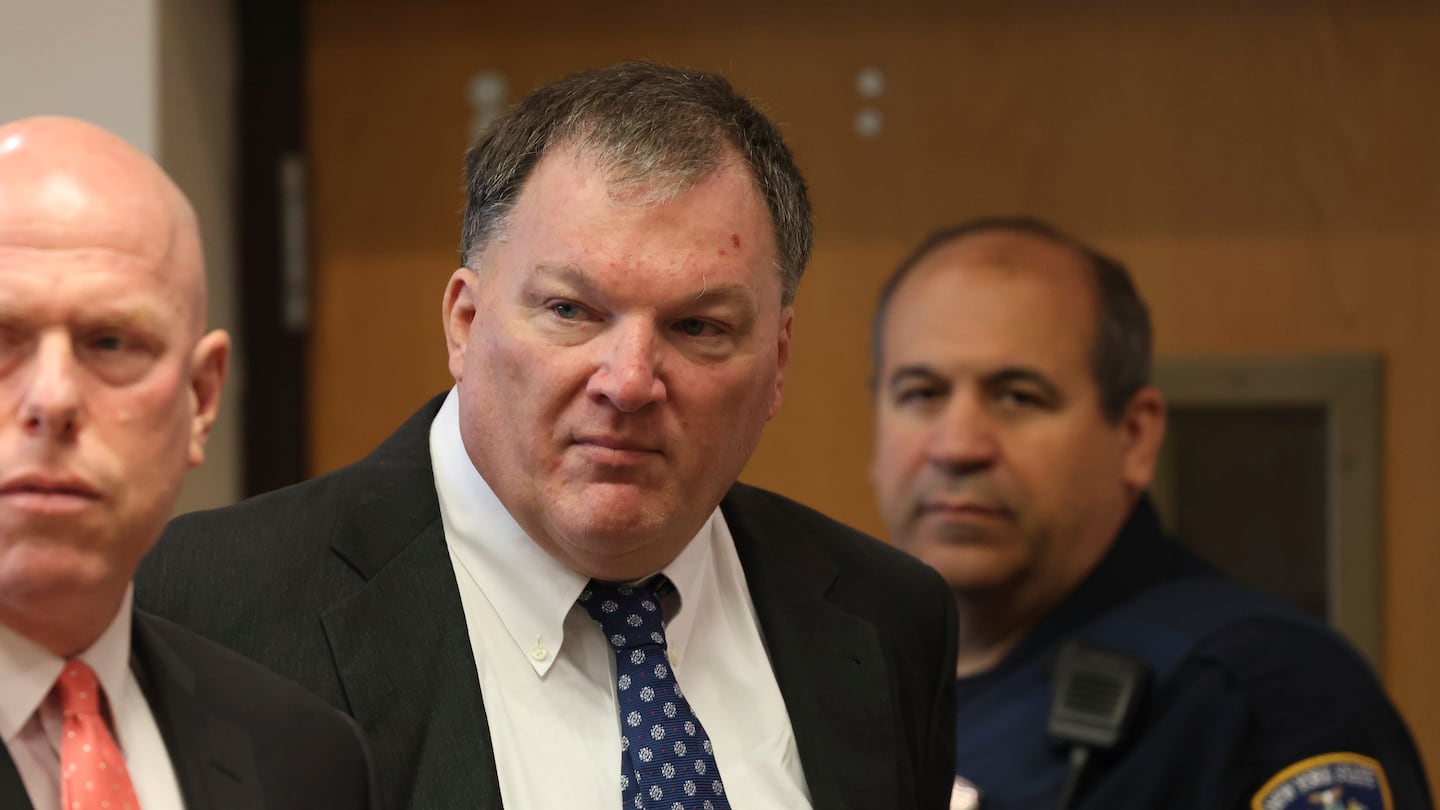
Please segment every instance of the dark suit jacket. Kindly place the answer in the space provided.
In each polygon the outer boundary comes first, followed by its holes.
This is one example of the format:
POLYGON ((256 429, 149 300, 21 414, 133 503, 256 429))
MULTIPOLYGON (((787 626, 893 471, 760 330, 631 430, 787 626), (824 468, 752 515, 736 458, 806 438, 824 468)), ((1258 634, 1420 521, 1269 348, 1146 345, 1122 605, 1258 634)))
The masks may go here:
MULTIPOLYGON (((435 398, 365 460, 328 475, 226 508, 176 519, 136 580, 138 603, 251 656, 305 685, 358 720, 370 739, 384 806, 391 809, 501 808, 492 744, 452 563, 448 555, 429 458, 428 430, 442 399, 435 398)), ((902 553, 793 502, 737 484, 720 505, 733 535, 792 725, 805 775, 816 808, 942 808, 947 805, 953 769, 953 692, 957 635, 953 599, 939 576, 902 553)))
MULTIPOLYGON (((306 691, 246 659, 161 618, 136 611, 132 635, 132 665, 166 745, 187 810, 365 810, 371 806, 371 789, 364 745, 354 724, 306 691)), ((33 807, 9 754, 0 750, 0 808, 27 810, 33 807)))

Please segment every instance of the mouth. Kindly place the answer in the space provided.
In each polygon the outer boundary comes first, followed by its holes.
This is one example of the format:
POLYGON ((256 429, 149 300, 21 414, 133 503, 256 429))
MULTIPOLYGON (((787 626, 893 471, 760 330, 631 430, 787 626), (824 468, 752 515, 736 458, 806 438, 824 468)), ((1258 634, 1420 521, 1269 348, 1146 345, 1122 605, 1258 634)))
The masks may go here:
POLYGON ((1006 520, 1013 516, 1011 511, 1003 505, 993 501, 963 497, 938 497, 924 500, 919 505, 918 510, 921 516, 935 516, 945 519, 965 520, 978 519, 1006 520))
POLYGON ((0 499, 26 511, 48 514, 61 514, 79 511, 101 500, 99 489, 80 478, 37 475, 21 475, 0 484, 0 499))
POLYGON ((599 436, 578 436, 573 439, 573 446, 579 450, 583 456, 592 462, 607 466, 627 466, 650 462, 661 457, 663 453, 659 448, 651 444, 621 437, 599 436))

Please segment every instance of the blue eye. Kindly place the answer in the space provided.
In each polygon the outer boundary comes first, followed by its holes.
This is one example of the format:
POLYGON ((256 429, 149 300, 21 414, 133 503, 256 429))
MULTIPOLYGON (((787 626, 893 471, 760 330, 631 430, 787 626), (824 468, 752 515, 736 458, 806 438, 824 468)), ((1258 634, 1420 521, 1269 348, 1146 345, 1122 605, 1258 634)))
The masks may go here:
POLYGON ((566 320, 574 320, 580 317, 582 313, 579 307, 573 303, 567 302, 560 302, 552 305, 551 310, 560 318, 566 320))

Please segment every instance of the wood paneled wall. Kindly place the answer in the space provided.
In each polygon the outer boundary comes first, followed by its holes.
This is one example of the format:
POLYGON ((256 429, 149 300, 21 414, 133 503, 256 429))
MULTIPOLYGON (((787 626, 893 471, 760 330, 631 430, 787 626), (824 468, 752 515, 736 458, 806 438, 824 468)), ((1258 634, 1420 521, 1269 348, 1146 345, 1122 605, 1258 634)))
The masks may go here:
POLYGON ((1440 477, 1440 107, 1440 6, 1416 2, 1178 3, 883 3, 740 0, 708 7, 652 1, 600 5, 566 0, 498 11, 481 2, 318 0, 312 4, 308 87, 317 313, 311 349, 313 472, 327 470, 364 454, 428 396, 448 386, 439 320, 441 290, 457 261, 461 156, 470 135, 466 83, 482 68, 503 72, 515 98, 537 84, 583 67, 639 57, 721 71, 780 121, 810 181, 818 222, 817 249, 798 301, 792 372, 781 411, 745 476, 875 533, 881 530, 865 477, 870 453, 867 329, 874 292, 895 262, 930 228, 986 213, 1027 212, 1048 218, 1129 262, 1152 307, 1161 353, 1376 352, 1386 365, 1384 513, 1386 679, 1426 754, 1432 782, 1440 782, 1440 641, 1426 596, 1440 572, 1440 513, 1431 494, 1440 477), (856 73, 867 66, 883 72, 886 89, 877 99, 857 93, 856 73), (884 123, 877 138, 860 137, 852 124, 863 106, 875 109, 884 123))

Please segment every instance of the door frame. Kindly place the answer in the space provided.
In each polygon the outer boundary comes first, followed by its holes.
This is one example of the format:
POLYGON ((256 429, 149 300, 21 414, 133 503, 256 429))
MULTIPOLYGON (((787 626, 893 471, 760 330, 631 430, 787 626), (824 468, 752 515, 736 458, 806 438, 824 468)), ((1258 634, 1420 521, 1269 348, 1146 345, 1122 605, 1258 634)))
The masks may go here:
POLYGON ((303 213, 303 187, 298 200, 292 183, 288 192, 281 173, 306 155, 304 108, 306 82, 304 48, 308 3, 300 0, 250 0, 234 4, 238 55, 237 113, 241 131, 236 148, 238 229, 237 253, 240 345, 237 358, 246 389, 240 408, 242 416, 241 479, 242 495, 248 497, 305 479, 309 440, 306 434, 308 333, 302 320, 286 313, 287 295, 303 291, 308 279, 293 274, 307 267, 303 237, 303 220, 295 220, 296 204, 303 213))

